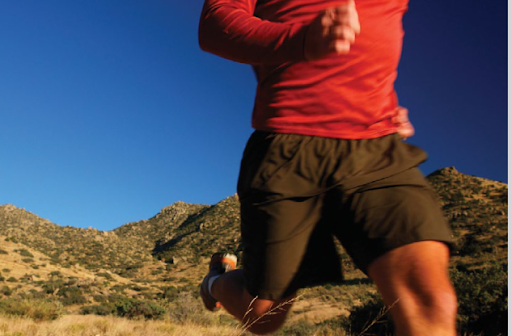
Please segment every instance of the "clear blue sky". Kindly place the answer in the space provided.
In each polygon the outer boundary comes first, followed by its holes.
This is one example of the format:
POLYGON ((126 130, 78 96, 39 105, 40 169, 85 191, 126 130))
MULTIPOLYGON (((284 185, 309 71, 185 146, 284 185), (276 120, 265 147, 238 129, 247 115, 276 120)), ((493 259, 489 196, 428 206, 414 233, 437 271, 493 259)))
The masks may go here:
MULTIPOLYGON (((0 2, 0 204, 10 203, 35 213, 57 224, 110 230, 128 222, 150 218, 162 208, 180 200, 192 203, 213 204, 235 193, 239 163, 245 143, 251 132, 250 119, 256 82, 249 66, 230 62, 202 52, 197 45, 197 27, 202 1, 150 0, 17 0, 0 2)), ((444 166, 454 166, 463 173, 507 182, 507 4, 505 0, 477 1, 412 0, 404 21, 406 33, 396 89, 402 106, 408 107, 417 132, 409 141, 429 151, 430 160, 421 167, 426 174, 444 166)))

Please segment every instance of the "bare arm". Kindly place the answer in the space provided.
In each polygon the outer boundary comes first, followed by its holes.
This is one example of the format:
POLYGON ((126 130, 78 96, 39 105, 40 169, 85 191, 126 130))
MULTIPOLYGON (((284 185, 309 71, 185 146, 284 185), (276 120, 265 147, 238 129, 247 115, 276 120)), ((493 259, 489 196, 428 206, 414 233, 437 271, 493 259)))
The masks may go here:
POLYGON ((291 24, 272 22, 260 19, 254 16, 254 12, 257 0, 205 0, 199 27, 199 44, 202 49, 227 59, 243 63, 254 64, 276 64, 317 59, 321 58, 332 52, 340 54, 347 53, 355 39, 355 35, 359 33, 359 23, 353 0, 341 5, 319 13, 318 17, 310 23, 302 24, 291 24))

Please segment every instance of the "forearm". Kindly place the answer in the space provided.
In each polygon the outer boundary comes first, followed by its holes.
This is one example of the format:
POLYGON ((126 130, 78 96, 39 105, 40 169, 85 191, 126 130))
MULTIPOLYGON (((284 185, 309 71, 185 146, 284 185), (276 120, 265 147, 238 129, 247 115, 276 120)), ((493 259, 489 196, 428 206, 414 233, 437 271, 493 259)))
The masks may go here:
POLYGON ((298 24, 292 25, 261 20, 253 15, 257 0, 206 0, 199 25, 199 44, 202 49, 227 59, 243 63, 254 64, 277 64, 304 60, 304 44, 306 27, 298 24))

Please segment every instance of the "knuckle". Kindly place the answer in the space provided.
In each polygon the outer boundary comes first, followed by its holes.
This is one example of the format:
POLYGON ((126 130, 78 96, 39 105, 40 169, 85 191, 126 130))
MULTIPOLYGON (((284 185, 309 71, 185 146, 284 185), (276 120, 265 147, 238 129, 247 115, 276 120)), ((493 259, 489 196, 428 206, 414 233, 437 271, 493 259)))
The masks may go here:
POLYGON ((335 33, 336 37, 341 39, 346 40, 353 41, 355 38, 355 33, 353 29, 347 26, 342 26, 338 28, 335 33))
POLYGON ((345 41, 337 41, 335 44, 335 49, 336 53, 340 54, 344 54, 349 52, 350 48, 350 44, 345 41))

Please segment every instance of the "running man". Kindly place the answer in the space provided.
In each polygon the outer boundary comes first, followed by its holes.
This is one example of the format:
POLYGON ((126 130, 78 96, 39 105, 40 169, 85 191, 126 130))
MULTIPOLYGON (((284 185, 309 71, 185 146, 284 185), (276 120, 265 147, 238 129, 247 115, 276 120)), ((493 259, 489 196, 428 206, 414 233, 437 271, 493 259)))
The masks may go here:
POLYGON ((202 49, 227 59, 253 65, 258 82, 252 120, 255 131, 248 142, 243 156, 237 189, 241 205, 241 230, 243 245, 243 269, 236 269, 236 257, 228 254, 214 254, 209 271, 201 286, 201 295, 207 309, 214 311, 221 305, 242 322, 252 325, 249 331, 263 335, 277 330, 283 323, 298 289, 315 284, 341 280, 342 276, 333 238, 338 239, 359 268, 373 279, 386 305, 394 305, 390 312, 399 336, 452 336, 456 334, 455 324, 457 300, 448 276, 449 249, 451 235, 433 192, 417 166, 427 159, 424 151, 402 141, 415 132, 407 119, 407 111, 399 106, 394 87, 402 46, 402 20, 409 0, 228 0, 205 0, 199 28, 199 42, 202 49), (280 305, 275 314, 265 315, 268 311, 280 305))

